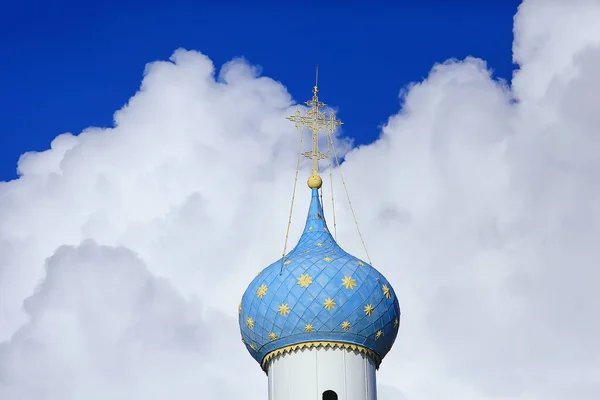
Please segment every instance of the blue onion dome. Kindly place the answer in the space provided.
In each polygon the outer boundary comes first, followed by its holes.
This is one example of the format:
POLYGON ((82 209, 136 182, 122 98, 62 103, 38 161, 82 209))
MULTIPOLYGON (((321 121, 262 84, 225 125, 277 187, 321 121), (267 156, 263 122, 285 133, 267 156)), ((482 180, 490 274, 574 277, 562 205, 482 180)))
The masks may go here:
POLYGON ((317 188, 313 188, 311 202, 305 227, 299 242, 291 252, 259 273, 250 284, 244 294, 238 310, 242 340, 253 358, 266 369, 268 362, 273 356, 304 347, 327 346, 346 348, 360 351, 370 356, 378 366, 393 345, 398 332, 400 316, 399 303, 392 287, 382 274, 365 262, 347 253, 339 247, 327 228, 317 188))

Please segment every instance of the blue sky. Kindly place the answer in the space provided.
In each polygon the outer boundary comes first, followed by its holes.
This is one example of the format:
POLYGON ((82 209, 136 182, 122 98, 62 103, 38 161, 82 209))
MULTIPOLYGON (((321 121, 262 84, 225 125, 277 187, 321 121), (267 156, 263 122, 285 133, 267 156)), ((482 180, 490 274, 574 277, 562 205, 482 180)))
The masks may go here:
POLYGON ((297 101, 308 100, 313 83, 315 63, 319 63, 322 100, 340 109, 338 115, 345 123, 345 134, 354 137, 357 144, 368 143, 376 139, 381 125, 400 108, 398 92, 410 82, 423 79, 434 63, 454 57, 459 59, 471 55, 485 59, 498 76, 509 81, 512 74, 512 19, 520 2, 512 0, 478 1, 406 0, 375 5, 357 1, 299 2, 284 6, 279 2, 230 3, 218 6, 210 3, 173 1, 157 3, 98 2, 84 5, 80 2, 27 2, 5 5, 0 17, 0 48, 2 52, 0 67, 0 118, 2 125, 0 139, 0 180, 15 179, 17 158, 25 151, 46 149, 56 135, 69 131, 76 134, 88 126, 112 126, 112 114, 124 105, 140 84, 145 64, 158 59, 167 59, 176 48, 196 49, 208 55, 218 67, 234 57, 243 56, 251 63, 260 65, 264 74, 282 82, 297 101))

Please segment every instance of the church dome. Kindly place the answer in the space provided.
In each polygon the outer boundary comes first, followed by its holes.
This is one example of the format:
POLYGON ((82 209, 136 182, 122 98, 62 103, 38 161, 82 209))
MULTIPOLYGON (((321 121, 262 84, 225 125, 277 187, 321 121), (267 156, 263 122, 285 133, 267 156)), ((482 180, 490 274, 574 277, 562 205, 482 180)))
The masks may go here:
POLYGON ((282 259, 275 262, 259 273, 250 284, 243 296, 239 309, 239 322, 243 342, 254 359, 260 363, 265 370, 270 357, 300 348, 326 346, 349 348, 368 354, 378 366, 392 346, 398 333, 400 314, 399 303, 392 287, 382 274, 367 263, 345 252, 336 242, 327 227, 317 189, 313 187, 311 202, 304 231, 296 247, 282 259))

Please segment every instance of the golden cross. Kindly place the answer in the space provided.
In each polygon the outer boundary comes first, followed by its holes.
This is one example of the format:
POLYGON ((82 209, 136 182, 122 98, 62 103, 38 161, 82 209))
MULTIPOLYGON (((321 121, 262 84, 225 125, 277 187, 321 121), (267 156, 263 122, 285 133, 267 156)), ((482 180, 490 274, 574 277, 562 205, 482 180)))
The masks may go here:
POLYGON ((296 129, 307 129, 312 131, 312 151, 303 153, 304 156, 312 159, 312 171, 313 177, 318 176, 319 160, 328 156, 318 151, 318 131, 324 131, 333 133, 337 127, 344 123, 337 119, 334 112, 331 112, 328 118, 321 110, 327 105, 318 100, 318 65, 317 68, 317 81, 313 89, 313 95, 312 99, 304 103, 311 109, 303 116, 298 108, 294 115, 286 118, 295 123, 296 129))

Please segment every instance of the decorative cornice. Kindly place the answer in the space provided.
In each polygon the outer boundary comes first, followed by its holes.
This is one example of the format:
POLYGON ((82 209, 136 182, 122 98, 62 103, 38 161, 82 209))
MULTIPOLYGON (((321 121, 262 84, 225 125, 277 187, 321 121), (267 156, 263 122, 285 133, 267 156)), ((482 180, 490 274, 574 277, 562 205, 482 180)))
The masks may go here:
POLYGON ((270 352, 262 359, 261 366, 265 374, 268 370, 268 366, 271 360, 278 356, 293 352, 297 350, 313 348, 337 348, 350 350, 359 352, 366 355, 373 360, 377 369, 378 369, 381 362, 381 357, 375 352, 362 346, 356 344, 333 341, 310 341, 286 346, 270 352))

